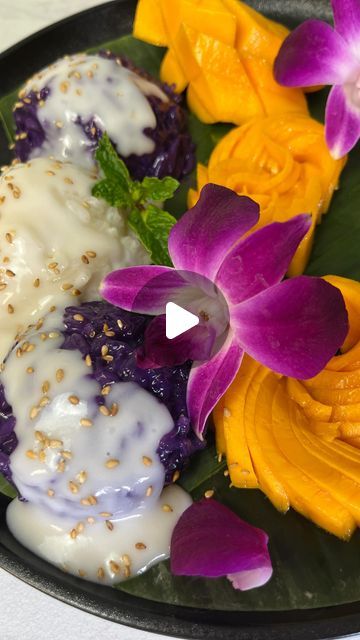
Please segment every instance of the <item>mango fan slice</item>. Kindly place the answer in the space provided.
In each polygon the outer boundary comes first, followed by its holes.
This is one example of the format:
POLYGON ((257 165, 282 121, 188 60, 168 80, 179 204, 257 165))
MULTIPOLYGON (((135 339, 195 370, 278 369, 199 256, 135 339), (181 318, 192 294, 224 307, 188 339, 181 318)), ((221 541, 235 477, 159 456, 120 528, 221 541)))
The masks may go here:
POLYGON ((340 289, 344 297, 349 316, 350 329, 340 354, 332 358, 323 371, 310 380, 300 381, 278 375, 246 356, 237 377, 215 409, 216 440, 219 453, 226 455, 231 483, 238 488, 260 488, 279 511, 285 512, 292 507, 319 526, 342 539, 348 539, 360 522, 360 333, 358 319, 360 312, 360 283, 335 276, 329 276, 325 279, 340 289))

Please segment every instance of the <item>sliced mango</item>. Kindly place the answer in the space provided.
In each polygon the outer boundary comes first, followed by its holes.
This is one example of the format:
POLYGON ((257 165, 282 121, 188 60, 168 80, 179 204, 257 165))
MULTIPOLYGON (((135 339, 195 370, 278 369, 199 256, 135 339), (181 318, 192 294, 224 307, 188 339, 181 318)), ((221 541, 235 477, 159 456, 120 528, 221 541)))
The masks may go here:
POLYGON ((188 106, 206 123, 220 121, 241 124, 258 115, 276 113, 280 111, 308 113, 306 100, 302 90, 283 87, 277 84, 273 76, 273 63, 282 43, 289 32, 286 28, 264 17, 238 0, 172 0, 170 8, 168 0, 139 0, 135 21, 134 35, 151 43, 169 47, 161 68, 161 76, 164 81, 175 85, 179 92, 188 86, 188 106))
POLYGON ((342 293, 349 313, 350 329, 340 354, 333 357, 323 371, 310 380, 300 381, 280 376, 245 356, 240 372, 221 400, 221 406, 231 412, 232 437, 227 439, 223 412, 219 411, 215 422, 217 431, 224 432, 223 452, 232 465, 229 471, 233 484, 241 489, 246 486, 233 473, 234 463, 243 464, 250 456, 254 473, 253 482, 258 481, 259 488, 267 495, 277 509, 285 512, 290 505, 319 526, 343 539, 349 539, 356 526, 360 526, 360 367, 359 362, 360 340, 358 321, 360 309, 360 284, 336 276, 327 276, 326 280, 338 287, 342 293))
POLYGON ((157 46, 167 46, 169 42, 164 23, 160 2, 160 0, 141 0, 137 4, 134 22, 133 33, 136 38, 143 40, 157 46))
POLYGON ((185 74, 182 70, 174 53, 170 50, 168 50, 165 55, 162 62, 162 68, 164 76, 165 77, 171 78, 171 84, 175 86, 175 90, 180 93, 186 88, 187 84, 187 79, 185 74))

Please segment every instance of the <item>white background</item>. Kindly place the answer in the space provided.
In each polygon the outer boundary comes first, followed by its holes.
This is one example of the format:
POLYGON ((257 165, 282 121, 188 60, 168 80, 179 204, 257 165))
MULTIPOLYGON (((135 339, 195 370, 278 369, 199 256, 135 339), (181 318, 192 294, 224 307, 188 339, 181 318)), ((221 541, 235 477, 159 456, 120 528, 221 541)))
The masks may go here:
MULTIPOLYGON (((83 638, 87 640, 98 640, 103 637, 107 640, 161 640, 164 636, 138 631, 97 618, 55 600, 24 584, 0 569, 0 640, 72 640, 83 638)), ((0 0, 0 52, 23 38, 45 26, 84 9, 101 4, 107 0, 0 0)), ((351 637, 360 639, 360 635, 351 637)))

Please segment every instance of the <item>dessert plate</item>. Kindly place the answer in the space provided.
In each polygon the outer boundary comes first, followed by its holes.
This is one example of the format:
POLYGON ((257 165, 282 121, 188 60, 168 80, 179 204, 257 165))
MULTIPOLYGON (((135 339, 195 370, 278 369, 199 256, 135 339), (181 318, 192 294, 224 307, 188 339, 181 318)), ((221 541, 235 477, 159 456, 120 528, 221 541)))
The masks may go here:
MULTIPOLYGON (((113 621, 145 630, 186 638, 237 640, 313 640, 337 637, 360 631, 360 573, 358 548, 360 537, 357 532, 349 544, 342 543, 319 531, 313 525, 293 512, 285 518, 275 513, 271 534, 277 534, 276 561, 293 572, 293 586, 284 591, 276 580, 271 587, 271 598, 265 588, 248 594, 231 596, 231 587, 225 585, 222 602, 217 606, 208 581, 186 579, 186 598, 183 579, 170 579, 167 568, 156 570, 157 588, 152 588, 153 574, 131 581, 121 590, 104 587, 81 580, 60 571, 33 554, 16 541, 6 527, 5 514, 8 499, 0 494, 0 566, 25 582, 58 599, 86 611, 113 621), (311 582, 311 565, 319 552, 323 563, 323 591, 320 598, 316 597, 316 585, 311 582), (301 557, 301 550, 290 544, 287 529, 288 525, 298 540, 304 538, 304 550, 309 549, 309 544, 314 541, 313 555, 301 557), (344 597, 338 600, 332 594, 341 590, 339 586, 332 592, 333 585, 340 577, 344 584, 344 597), (341 570, 332 571, 331 556, 343 558, 341 570), (298 603, 307 599, 309 604, 300 608, 298 603), (225 593, 229 593, 228 606, 224 606, 225 593), (177 598, 177 589, 183 593, 177 598)), ((0 101, 23 83, 30 75, 62 55, 98 47, 131 32, 136 2, 131 0, 116 0, 64 20, 26 39, 0 55, 0 101)), ((309 16, 331 20, 330 2, 326 0, 254 0, 248 4, 270 16, 292 27, 309 16)), ((247 492, 238 492, 239 500, 245 515, 261 526, 261 517, 275 511, 259 493, 248 500, 247 492)), ((0 125, 0 164, 6 164, 10 159, 5 131, 0 125)), ((195 460, 187 482, 189 488, 197 487, 195 494, 203 492, 204 483, 192 484, 197 464, 195 460)), ((213 452, 209 450, 208 462, 202 458, 202 466, 209 464, 209 478, 214 459, 213 452)), ((220 497, 225 488, 222 472, 217 488, 220 497)), ((199 131, 197 143, 201 144, 199 131)), ((231 498, 226 498, 231 507, 231 498)), ((317 570, 315 561, 313 571, 317 570)))

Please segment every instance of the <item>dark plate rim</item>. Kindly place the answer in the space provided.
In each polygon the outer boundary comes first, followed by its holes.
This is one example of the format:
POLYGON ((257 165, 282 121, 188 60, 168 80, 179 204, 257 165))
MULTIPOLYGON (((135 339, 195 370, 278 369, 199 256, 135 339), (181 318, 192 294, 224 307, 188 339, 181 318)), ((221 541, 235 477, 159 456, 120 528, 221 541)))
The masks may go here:
MULTIPOLYGON (((166 604, 140 598, 107 587, 95 586, 61 572, 28 551, 12 537, 5 524, 5 510, 8 500, 0 494, 0 568, 40 591, 65 603, 105 619, 141 630, 184 638, 236 640, 313 640, 323 640, 360 632, 360 601, 348 604, 329 607, 303 610, 256 612, 247 611, 237 612, 214 611, 166 604)), ((136 0, 111 0, 111 1, 68 17, 43 29, 15 44, 0 54, 0 77, 8 77, 2 72, 12 63, 17 64, 35 44, 39 47, 54 40, 58 41, 66 31, 77 32, 76 46, 73 50, 95 46, 120 35, 122 30, 117 20, 125 18, 124 25, 129 22, 136 4, 136 0), (107 36, 99 29, 97 41, 89 38, 83 24, 104 21, 107 36)), ((41 65, 30 57, 28 66, 32 71, 24 71, 24 77, 53 60, 52 47, 45 48, 41 65)), ((317 17, 329 18, 328 0, 317 0, 317 17)), ((291 1, 273 0, 276 10, 282 9, 289 16, 291 1)), ((1 92, 5 95, 17 87, 11 83, 11 75, 1 92)), ((248 4, 265 9, 265 0, 254 0, 248 4)))

